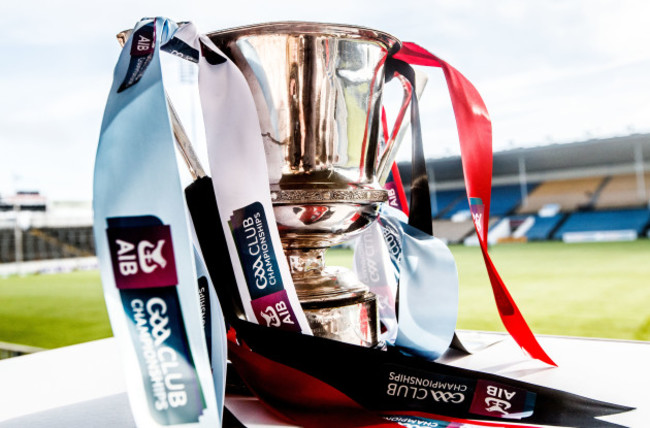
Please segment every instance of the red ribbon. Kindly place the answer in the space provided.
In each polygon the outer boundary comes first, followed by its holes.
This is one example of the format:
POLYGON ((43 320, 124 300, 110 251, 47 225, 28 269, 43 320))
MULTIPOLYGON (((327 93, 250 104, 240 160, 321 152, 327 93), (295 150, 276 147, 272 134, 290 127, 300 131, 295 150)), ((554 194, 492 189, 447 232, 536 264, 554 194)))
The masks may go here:
MULTIPOLYGON (((397 195, 399 202, 399 209, 407 216, 409 215, 409 211, 408 202, 405 193, 404 188, 398 166, 397 162, 393 162, 391 166, 391 170, 392 180, 395 184, 397 195)), ((384 138, 384 142, 389 140, 389 134, 387 121, 385 109, 382 107, 382 126, 384 138)))
POLYGON ((410 64, 442 68, 448 85, 458 129, 463 169, 468 197, 475 227, 500 316, 504 326, 519 346, 532 357, 554 366, 556 365, 539 344, 516 305, 494 265, 488 253, 487 237, 488 233, 492 174, 492 132, 491 123, 487 109, 478 91, 461 73, 445 62, 418 45, 410 42, 405 42, 394 57, 410 64))
POLYGON ((296 369, 271 360, 248 349, 245 345, 241 346, 230 340, 227 353, 240 375, 247 385, 272 412, 287 419, 292 423, 308 428, 328 428, 332 427, 345 428, 391 428, 402 427, 399 424, 385 420, 373 412, 365 409, 346 395, 328 384, 296 369))

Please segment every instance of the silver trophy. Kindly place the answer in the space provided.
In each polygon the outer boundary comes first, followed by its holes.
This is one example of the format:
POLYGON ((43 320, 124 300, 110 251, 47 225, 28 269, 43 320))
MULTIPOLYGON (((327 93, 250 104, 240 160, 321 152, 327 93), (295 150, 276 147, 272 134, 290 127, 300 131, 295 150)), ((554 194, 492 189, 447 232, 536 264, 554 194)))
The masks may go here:
POLYGON ((236 64, 246 78, 255 100, 267 160, 270 189, 277 223, 299 299, 315 335, 364 346, 374 346, 378 343, 379 323, 376 297, 349 270, 324 266, 324 250, 356 236, 376 219, 379 205, 387 200, 387 192, 378 184, 388 173, 396 152, 396 137, 410 99, 410 84, 400 76, 405 92, 391 137, 384 139, 381 124, 382 96, 385 78, 384 64, 389 54, 399 49, 400 43, 395 37, 379 31, 354 26, 299 22, 281 22, 242 27, 210 33, 208 37, 236 64))

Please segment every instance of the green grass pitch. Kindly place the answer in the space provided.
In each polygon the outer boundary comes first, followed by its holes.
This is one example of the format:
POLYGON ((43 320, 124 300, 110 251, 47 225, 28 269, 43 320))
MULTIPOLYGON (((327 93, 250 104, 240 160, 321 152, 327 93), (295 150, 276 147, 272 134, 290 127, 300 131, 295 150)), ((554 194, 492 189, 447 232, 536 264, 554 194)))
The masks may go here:
POLYGON ((80 271, 71 273, 21 276, 15 276, 0 280, 0 341, 46 348, 54 348, 111 336, 111 331, 104 301, 99 271, 80 271))
MULTIPOLYGON (((642 340, 650 340, 650 239, 628 242, 569 244, 558 242, 537 242, 521 244, 502 244, 490 247, 489 254, 523 315, 535 333, 545 334, 642 340)), ((499 318, 480 248, 456 245, 450 247, 456 261, 459 273, 459 308, 458 329, 505 331, 499 318)), ((343 264, 347 258, 330 257, 332 264, 343 264)))
MULTIPOLYGON (((640 340, 650 340, 650 240, 643 239, 633 242, 570 244, 551 242, 520 244, 503 244, 490 248, 491 257, 524 316, 535 333, 640 340)), ((53 348, 110 336, 111 331, 107 316, 98 271, 48 275, 35 275, 0 279, 0 341, 46 348, 53 348)), ((477 247, 451 246, 460 272, 460 303, 458 328, 503 331, 494 302, 480 251, 477 247)), ((328 264, 350 266, 351 250, 336 250, 329 251, 328 264)))

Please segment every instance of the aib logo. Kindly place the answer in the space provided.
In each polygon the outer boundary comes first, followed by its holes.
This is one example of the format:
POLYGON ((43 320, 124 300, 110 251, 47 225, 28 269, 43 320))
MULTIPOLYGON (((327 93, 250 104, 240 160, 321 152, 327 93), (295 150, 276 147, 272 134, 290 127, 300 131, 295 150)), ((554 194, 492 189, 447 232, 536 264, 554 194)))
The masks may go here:
POLYGON ((510 400, 516 395, 516 391, 509 391, 503 388, 499 388, 491 385, 487 387, 487 393, 489 396, 485 398, 486 407, 486 411, 491 412, 497 412, 505 416, 509 414, 508 410, 512 407, 510 400))
POLYGON ((264 320, 267 326, 272 327, 280 327, 283 323, 288 324, 294 324, 291 318, 291 314, 285 302, 281 301, 272 306, 272 305, 267 306, 264 310, 260 312, 260 315, 264 320))
POLYGON ((177 285, 177 280, 172 241, 169 225, 155 225, 153 226, 127 227, 110 227, 107 231, 116 284, 118 289, 133 288, 145 288, 177 285))
POLYGON ((144 52, 149 53, 149 52, 151 48, 152 40, 148 38, 141 34, 139 34, 135 49, 140 52, 144 52))
POLYGON ((470 208, 471 214, 478 233, 480 236, 483 232, 483 221, 484 211, 485 207, 481 199, 476 197, 469 197, 470 208))
POLYGON ((140 241, 137 245, 137 251, 135 244, 124 240, 117 239, 116 242, 118 249, 117 253, 118 263, 120 273, 125 276, 137 274, 141 271, 149 275, 158 268, 166 268, 167 262, 161 253, 166 241, 163 239, 159 240, 155 245, 146 240, 140 241))
POLYGON ((283 290, 252 300, 251 304, 257 320, 258 324, 292 331, 301 331, 301 328, 296 319, 295 314, 291 306, 286 290, 283 290))
POLYGON ((131 56, 138 56, 147 55, 153 53, 155 44, 154 45, 155 33, 155 24, 152 22, 136 30, 132 38, 131 56))
POLYGON ((516 387, 483 380, 478 380, 476 391, 471 404, 470 412, 476 414, 509 419, 521 419, 532 415, 534 410, 535 404, 536 394, 516 387))
POLYGON ((260 312, 260 316, 265 320, 267 326, 272 327, 279 327, 281 324, 280 318, 274 308, 269 306, 262 312, 260 312))

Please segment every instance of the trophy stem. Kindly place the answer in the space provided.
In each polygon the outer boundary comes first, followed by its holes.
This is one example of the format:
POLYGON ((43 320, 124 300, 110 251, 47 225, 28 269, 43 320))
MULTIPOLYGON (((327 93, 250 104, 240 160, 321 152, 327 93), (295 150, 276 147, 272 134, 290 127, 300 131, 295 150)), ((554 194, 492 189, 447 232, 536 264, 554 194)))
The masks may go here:
POLYGON ((325 268, 325 263, 324 256, 327 248, 301 249, 285 249, 285 253, 289 262, 291 273, 295 281, 298 279, 308 279, 309 277, 320 276, 325 268))
POLYGON ((354 273, 347 269, 339 267, 326 267, 324 260, 325 248, 305 248, 291 249, 285 248, 285 254, 288 260, 297 295, 314 335, 368 347, 376 346, 378 339, 378 329, 379 325, 377 303, 375 295, 369 291, 367 286, 360 282, 354 273))

